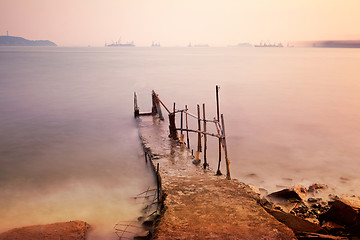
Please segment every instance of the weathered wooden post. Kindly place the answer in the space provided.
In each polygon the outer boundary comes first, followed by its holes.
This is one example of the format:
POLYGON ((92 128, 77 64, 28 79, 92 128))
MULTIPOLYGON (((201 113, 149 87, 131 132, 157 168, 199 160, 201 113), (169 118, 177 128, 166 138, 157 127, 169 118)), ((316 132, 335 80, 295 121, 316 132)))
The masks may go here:
POLYGON ((187 132, 186 130, 187 138, 187 146, 189 150, 190 148, 190 142, 189 138, 188 123, 188 118, 187 109, 188 111, 187 105, 185 105, 186 113, 185 117, 186 119, 185 118, 186 124, 186 128, 187 132))
POLYGON ((202 152, 201 137, 201 124, 200 107, 198 103, 197 107, 198 117, 197 116, 198 122, 198 144, 195 160, 192 162, 195 164, 199 164, 201 161, 200 156, 201 150, 202 152))
POLYGON ((206 118, 205 109, 205 105, 203 102, 203 116, 204 132, 204 162, 203 166, 205 170, 208 165, 207 160, 207 140, 206 129, 207 131, 206 124, 206 118))
POLYGON ((139 115, 139 109, 137 101, 137 95, 135 91, 134 93, 134 116, 136 119, 139 115))
POLYGON ((158 113, 157 109, 157 105, 158 103, 156 94, 153 90, 152 93, 152 115, 156 115, 158 113))
POLYGON ((181 126, 180 135, 180 143, 184 144, 184 140, 183 127, 183 111, 181 111, 181 122, 180 126, 181 124, 180 128, 181 126))
POLYGON ((222 133, 223 133, 222 139, 224 148, 225 155, 226 167, 227 175, 227 179, 229 180, 231 179, 230 170, 230 161, 228 157, 227 146, 226 142, 225 127, 223 114, 221 114, 222 133))
MULTIPOLYGON (((217 111, 217 120, 220 124, 220 120, 219 113, 220 115, 219 106, 219 97, 218 95, 219 87, 220 86, 216 85, 216 95, 217 111)), ((221 155, 221 138, 219 138, 219 143, 218 147, 219 151, 219 156, 218 167, 216 175, 222 175, 221 171, 220 171, 221 155)))
POLYGON ((153 108, 152 111, 152 112, 155 116, 156 114, 157 113, 158 113, 160 120, 164 120, 164 118, 162 114, 160 103, 160 100, 154 90, 152 92, 153 100, 154 102, 153 103, 155 104, 156 112, 153 108))
POLYGON ((159 167, 159 163, 157 163, 157 172, 156 170, 157 174, 157 197, 159 203, 160 200, 160 180, 159 167))
POLYGON ((177 132, 176 128, 175 119, 175 102, 174 105, 174 111, 170 113, 169 114, 169 127, 170 133, 169 137, 175 140, 178 140, 177 132))

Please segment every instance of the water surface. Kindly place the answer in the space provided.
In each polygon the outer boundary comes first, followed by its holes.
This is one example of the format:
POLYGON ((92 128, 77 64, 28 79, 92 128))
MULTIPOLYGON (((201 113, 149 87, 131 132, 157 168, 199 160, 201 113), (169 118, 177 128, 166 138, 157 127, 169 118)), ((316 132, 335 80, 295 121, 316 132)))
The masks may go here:
MULTIPOLYGON (((152 172, 145 166, 133 114, 133 90, 138 93, 140 107, 143 112, 151 109, 151 90, 155 89, 169 108, 175 100, 178 109, 188 104, 191 112, 196 113, 196 104, 206 103, 208 117, 215 117, 215 85, 220 84, 221 110, 225 116, 232 176, 272 191, 297 184, 308 185, 315 182, 328 184, 336 193, 359 194, 360 120, 360 83, 358 79, 360 72, 360 53, 359 49, 265 48, 19 48, 0 48, 0 205, 0 231, 19 226, 60 221, 85 220, 95 227, 93 239, 111 236, 115 238, 112 228, 116 222, 137 219, 141 207, 130 199, 154 183, 152 172)), ((217 163, 217 142, 211 138, 208 155, 211 167, 215 170, 217 163)), ((191 147, 195 149, 194 140, 191 147)))

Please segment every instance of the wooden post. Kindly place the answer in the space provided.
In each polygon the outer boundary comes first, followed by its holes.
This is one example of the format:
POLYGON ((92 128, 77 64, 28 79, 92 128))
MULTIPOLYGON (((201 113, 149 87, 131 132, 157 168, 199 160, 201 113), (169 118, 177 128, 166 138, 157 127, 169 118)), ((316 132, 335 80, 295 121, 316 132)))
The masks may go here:
MULTIPOLYGON (((154 114, 155 116, 157 112, 159 116, 160 121, 161 120, 164 120, 164 118, 162 114, 160 103, 160 100, 154 90, 152 91, 153 103, 154 105, 155 103, 156 110, 155 112, 155 109, 152 109, 153 116, 154 114)), ((168 110, 167 108, 166 110, 168 110)))
POLYGON ((180 139, 180 143, 184 144, 184 140, 183 127, 183 111, 181 111, 181 122, 180 126, 181 124, 180 139))
POLYGON ((177 132, 175 122, 175 113, 170 113, 169 116, 169 127, 170 133, 169 137, 175 140, 177 140, 178 139, 177 134, 177 132))
POLYGON ((226 142, 225 127, 223 114, 221 114, 222 134, 223 132, 223 143, 225 154, 226 167, 227 173, 227 179, 229 180, 231 179, 230 172, 230 161, 228 157, 227 146, 226 142))
POLYGON ((135 91, 134 93, 134 116, 136 119, 139 115, 139 109, 137 101, 137 95, 135 91))
POLYGON ((178 140, 176 127, 175 118, 175 102, 174 104, 174 109, 173 107, 174 111, 170 113, 169 114, 169 127, 170 133, 169 137, 175 140, 178 140))
MULTIPOLYGON (((207 160, 207 136, 208 135, 204 134, 204 162, 203 166, 205 170, 207 166, 208 165, 207 160)), ((205 109, 205 105, 203 102, 203 121, 204 127, 204 131, 205 133, 207 129, 206 126, 206 120, 205 109)))
POLYGON ((157 104, 158 100, 157 102, 157 97, 154 91, 152 91, 152 115, 156 115, 158 113, 157 108, 157 104))
MULTIPOLYGON (((220 86, 216 85, 216 95, 217 111, 217 120, 220 124, 220 120, 219 113, 220 115, 219 106, 219 97, 218 95, 219 87, 220 86)), ((221 140, 219 137, 218 151, 219 149, 219 156, 218 167, 216 175, 222 175, 221 171, 220 171, 221 155, 221 140)))
POLYGON ((159 203, 160 200, 160 182, 159 167, 159 163, 157 163, 157 197, 159 203))
MULTIPOLYGON (((188 111, 187 105, 185 105, 186 113, 185 117, 186 125, 186 130, 188 130, 188 118, 187 109, 188 111)), ((190 132, 186 131, 187 137, 187 146, 189 150, 190 148, 190 146, 189 133, 190 132)))
POLYGON ((199 130, 198 137, 198 152, 202 152, 201 134, 200 131, 201 133, 201 120, 200 111, 200 107, 198 103, 197 107, 198 117, 198 132, 199 130))
POLYGON ((200 156, 200 154, 202 150, 201 139, 201 124, 200 107, 198 103, 197 107, 198 117, 197 116, 198 120, 198 143, 196 155, 195 160, 192 162, 197 165, 198 163, 199 165, 201 161, 200 156))

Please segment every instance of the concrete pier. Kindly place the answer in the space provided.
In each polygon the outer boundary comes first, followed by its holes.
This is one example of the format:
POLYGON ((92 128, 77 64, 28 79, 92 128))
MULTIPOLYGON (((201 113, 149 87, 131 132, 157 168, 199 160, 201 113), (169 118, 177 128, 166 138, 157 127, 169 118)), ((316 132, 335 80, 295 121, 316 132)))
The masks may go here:
POLYGON ((225 176, 215 176, 214 170, 205 170, 200 166, 195 166, 192 162, 193 158, 186 146, 168 138, 169 132, 168 123, 160 120, 153 116, 144 116, 137 119, 140 137, 144 146, 154 156, 152 164, 156 167, 159 162, 159 175, 161 179, 161 184, 164 208, 154 231, 154 239, 277 239, 296 239, 294 233, 287 227, 268 214, 258 203, 259 197, 249 186, 236 180, 226 180, 225 176))

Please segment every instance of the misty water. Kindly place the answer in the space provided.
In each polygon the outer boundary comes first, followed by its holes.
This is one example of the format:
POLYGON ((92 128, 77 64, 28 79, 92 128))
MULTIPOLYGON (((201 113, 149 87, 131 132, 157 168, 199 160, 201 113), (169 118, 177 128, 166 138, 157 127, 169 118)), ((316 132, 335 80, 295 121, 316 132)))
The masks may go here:
MULTIPOLYGON (((216 117, 215 98, 215 84, 220 85, 221 110, 225 118, 232 177, 271 191, 299 184, 308 185, 316 182, 328 184, 336 194, 360 194, 359 186, 360 154, 360 49, 270 48, 51 48, 0 48, 0 49, 0 233, 12 227, 75 220, 85 220, 94 227, 91 239, 103 238, 116 239, 113 227, 118 221, 133 221, 140 215, 141 206, 131 198, 154 184, 152 172, 145 164, 133 113, 133 91, 137 92, 141 111, 146 111, 151 109, 151 90, 155 89, 163 101, 170 107, 175 100, 178 108, 188 104, 191 112, 196 113, 196 104, 206 103, 207 117, 216 117)), ((210 139, 208 156, 211 168, 215 169, 217 164, 217 143, 215 139, 210 139)))

